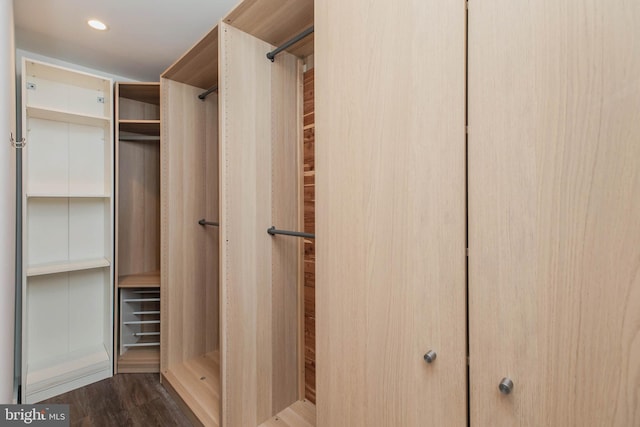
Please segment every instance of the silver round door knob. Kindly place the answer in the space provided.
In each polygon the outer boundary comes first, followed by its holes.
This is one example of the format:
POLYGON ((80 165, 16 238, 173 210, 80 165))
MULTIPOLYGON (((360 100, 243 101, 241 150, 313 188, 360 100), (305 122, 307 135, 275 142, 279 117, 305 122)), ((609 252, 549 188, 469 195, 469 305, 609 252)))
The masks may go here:
POLYGON ((435 351, 431 350, 424 355, 424 359, 426 363, 430 364, 434 362, 436 359, 437 355, 435 351))
POLYGON ((500 392, 506 395, 510 394, 513 390, 514 384, 512 380, 506 377, 504 378, 503 378, 499 385, 499 388, 500 392))

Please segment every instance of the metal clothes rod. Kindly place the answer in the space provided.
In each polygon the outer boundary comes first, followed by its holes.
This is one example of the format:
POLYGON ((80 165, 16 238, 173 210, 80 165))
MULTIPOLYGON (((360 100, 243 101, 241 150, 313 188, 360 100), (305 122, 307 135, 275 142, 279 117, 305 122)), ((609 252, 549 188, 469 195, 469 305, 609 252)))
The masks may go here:
POLYGON ((207 221, 204 219, 202 219, 198 221, 198 224, 203 226, 207 225, 208 226, 212 226, 219 227, 219 223, 217 222, 213 222, 207 221))
POLYGON ((284 44, 272 51, 267 53, 266 56, 273 63, 277 54, 298 42, 306 37, 310 34, 314 32, 314 26, 310 27, 298 35, 286 42, 284 44))
POLYGON ((315 235, 310 233, 298 232, 294 231, 280 230, 276 229, 274 225, 267 230, 268 234, 272 235, 272 236, 277 234, 291 236, 315 239, 315 235))
POLYGON ((197 96, 200 100, 204 100, 209 94, 218 90, 218 86, 217 84, 213 86, 206 91, 197 96))

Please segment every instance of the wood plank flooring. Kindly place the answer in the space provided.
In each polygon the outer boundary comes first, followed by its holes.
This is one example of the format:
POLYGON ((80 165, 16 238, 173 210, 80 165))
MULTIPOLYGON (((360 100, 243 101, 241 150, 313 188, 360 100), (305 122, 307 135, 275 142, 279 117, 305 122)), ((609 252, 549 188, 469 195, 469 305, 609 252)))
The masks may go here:
POLYGON ((60 404, 70 404, 70 426, 96 427, 161 426, 191 427, 192 425, 160 383, 158 374, 120 374, 106 380, 57 396, 41 403, 60 404))
POLYGON ((316 406, 308 400, 306 400, 296 402, 279 413, 274 417, 260 425, 259 427, 316 427, 316 406))

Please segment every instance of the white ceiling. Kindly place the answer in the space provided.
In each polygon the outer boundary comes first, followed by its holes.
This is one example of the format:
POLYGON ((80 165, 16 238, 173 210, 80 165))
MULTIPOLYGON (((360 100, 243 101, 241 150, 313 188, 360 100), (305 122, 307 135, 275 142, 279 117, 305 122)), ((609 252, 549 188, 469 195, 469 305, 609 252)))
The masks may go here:
POLYGON ((16 44, 18 48, 129 78, 145 81, 158 81, 159 75, 210 30, 234 7, 238 0, 14 0, 16 35, 16 44), (87 22, 91 18, 99 19, 109 25, 109 30, 101 32, 88 27, 87 22))

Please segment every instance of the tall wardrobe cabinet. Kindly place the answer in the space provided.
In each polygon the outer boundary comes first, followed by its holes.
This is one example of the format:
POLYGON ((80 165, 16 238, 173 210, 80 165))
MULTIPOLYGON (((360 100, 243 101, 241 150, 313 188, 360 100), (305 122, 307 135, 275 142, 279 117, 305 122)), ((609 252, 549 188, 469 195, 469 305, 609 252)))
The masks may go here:
POLYGON ((111 376, 112 370, 113 200, 112 80, 31 60, 25 59, 23 63, 23 134, 28 143, 23 150, 23 299, 22 398, 25 403, 36 402, 111 376))
POLYGON ((640 189, 640 43, 640 3, 633 1, 496 1, 471 3, 469 11, 469 264, 470 411, 472 426, 640 426, 640 189), (509 396, 500 393, 498 387, 504 377, 514 386, 509 396))
POLYGON ((315 2, 316 164, 317 425, 362 427, 381 426, 466 426, 466 420, 465 181, 465 2, 421 1, 379 2, 330 0, 315 2), (425 363, 426 354, 433 362, 425 363))
POLYGON ((384 2, 326 0, 315 3, 317 314, 317 410, 319 426, 640 426, 640 78, 640 5, 637 1, 471 0, 467 2, 414 1, 384 2))

